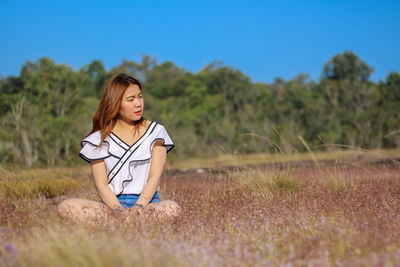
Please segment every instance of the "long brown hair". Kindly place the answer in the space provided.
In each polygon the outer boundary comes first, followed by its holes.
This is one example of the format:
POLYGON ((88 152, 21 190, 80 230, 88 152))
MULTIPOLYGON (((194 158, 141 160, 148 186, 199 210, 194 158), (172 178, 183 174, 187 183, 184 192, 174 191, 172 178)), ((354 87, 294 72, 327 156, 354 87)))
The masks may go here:
MULTIPOLYGON (((89 135, 99 130, 101 131, 101 140, 99 146, 101 145, 104 140, 111 132, 116 123, 119 109, 122 98, 125 91, 130 85, 138 85, 142 92, 142 87, 139 81, 133 77, 122 73, 113 76, 109 79, 105 87, 100 103, 96 112, 93 118, 93 127, 89 135)), ((144 125, 144 116, 140 120, 136 122, 135 127, 135 131, 138 130, 141 125, 144 125)))

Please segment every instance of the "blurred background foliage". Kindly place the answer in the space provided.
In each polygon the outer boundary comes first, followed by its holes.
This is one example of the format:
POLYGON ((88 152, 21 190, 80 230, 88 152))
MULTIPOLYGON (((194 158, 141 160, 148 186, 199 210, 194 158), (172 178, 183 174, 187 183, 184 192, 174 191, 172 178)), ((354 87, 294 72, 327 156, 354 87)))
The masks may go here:
POLYGON ((325 144, 339 144, 364 148, 400 148, 400 74, 396 72, 389 73, 385 81, 376 83, 368 79, 374 69, 349 50, 333 56, 323 67, 320 82, 311 81, 307 74, 300 74, 289 82, 277 77, 273 83, 252 82, 250 78, 237 69, 217 61, 208 65, 196 74, 187 71, 168 61, 159 64, 155 58, 144 55, 140 62, 124 60, 121 64, 107 71, 101 61, 95 60, 76 71, 66 64, 55 64, 51 58, 41 58, 36 62, 27 62, 22 66, 19 77, 9 76, 0 78, 1 127, 0 132, 0 163, 2 168, 65 165, 72 165, 81 163, 78 153, 80 149, 80 142, 90 131, 93 116, 98 104, 106 81, 114 74, 122 72, 137 77, 143 84, 146 118, 164 124, 176 145, 174 152, 168 155, 173 161, 189 157, 208 157, 226 153, 256 153, 276 150, 276 143, 286 153, 306 151, 299 135, 314 149, 325 144))

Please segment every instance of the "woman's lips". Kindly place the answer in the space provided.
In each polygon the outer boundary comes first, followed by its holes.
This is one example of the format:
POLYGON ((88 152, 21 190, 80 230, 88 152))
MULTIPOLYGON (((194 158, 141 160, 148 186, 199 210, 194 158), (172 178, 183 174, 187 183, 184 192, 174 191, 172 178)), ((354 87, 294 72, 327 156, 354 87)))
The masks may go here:
POLYGON ((143 112, 141 111, 137 111, 139 112, 133 112, 137 115, 139 115, 143 112))

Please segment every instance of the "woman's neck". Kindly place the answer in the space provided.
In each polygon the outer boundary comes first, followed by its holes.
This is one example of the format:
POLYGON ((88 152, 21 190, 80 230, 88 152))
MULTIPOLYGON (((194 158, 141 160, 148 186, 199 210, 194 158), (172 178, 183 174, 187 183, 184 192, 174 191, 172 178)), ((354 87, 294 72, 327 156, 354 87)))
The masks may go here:
POLYGON ((118 132, 129 133, 133 133, 137 131, 140 126, 140 124, 141 120, 144 120, 143 118, 140 120, 138 121, 129 122, 119 119, 116 120, 116 123, 113 130, 115 131, 116 129, 118 132))

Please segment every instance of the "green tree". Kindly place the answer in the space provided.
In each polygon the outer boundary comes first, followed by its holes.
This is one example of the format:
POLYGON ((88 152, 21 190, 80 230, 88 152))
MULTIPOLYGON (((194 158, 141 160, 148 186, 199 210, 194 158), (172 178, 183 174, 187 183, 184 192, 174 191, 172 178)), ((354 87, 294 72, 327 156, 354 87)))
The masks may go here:
POLYGON ((383 133, 384 143, 385 147, 400 147, 400 73, 392 72, 387 76, 386 81, 379 84, 380 97, 378 106, 381 125, 383 133))
POLYGON ((83 96, 89 96, 100 98, 103 92, 106 82, 110 75, 106 71, 101 61, 99 60, 93 60, 91 63, 84 66, 79 70, 78 77, 78 82, 81 88, 83 88, 83 96))
MULTIPOLYGON (((340 120, 341 138, 335 141, 341 144, 347 144, 353 146, 368 146, 371 140, 367 138, 371 133, 371 126, 369 113, 371 108, 377 105, 378 95, 376 86, 368 80, 370 74, 372 73, 373 69, 351 52, 346 51, 342 54, 338 54, 326 63, 323 69, 323 75, 320 83, 320 87, 329 104, 327 106, 328 110, 332 115, 330 119, 340 120)), ((334 123, 329 124, 334 125, 334 123)))

